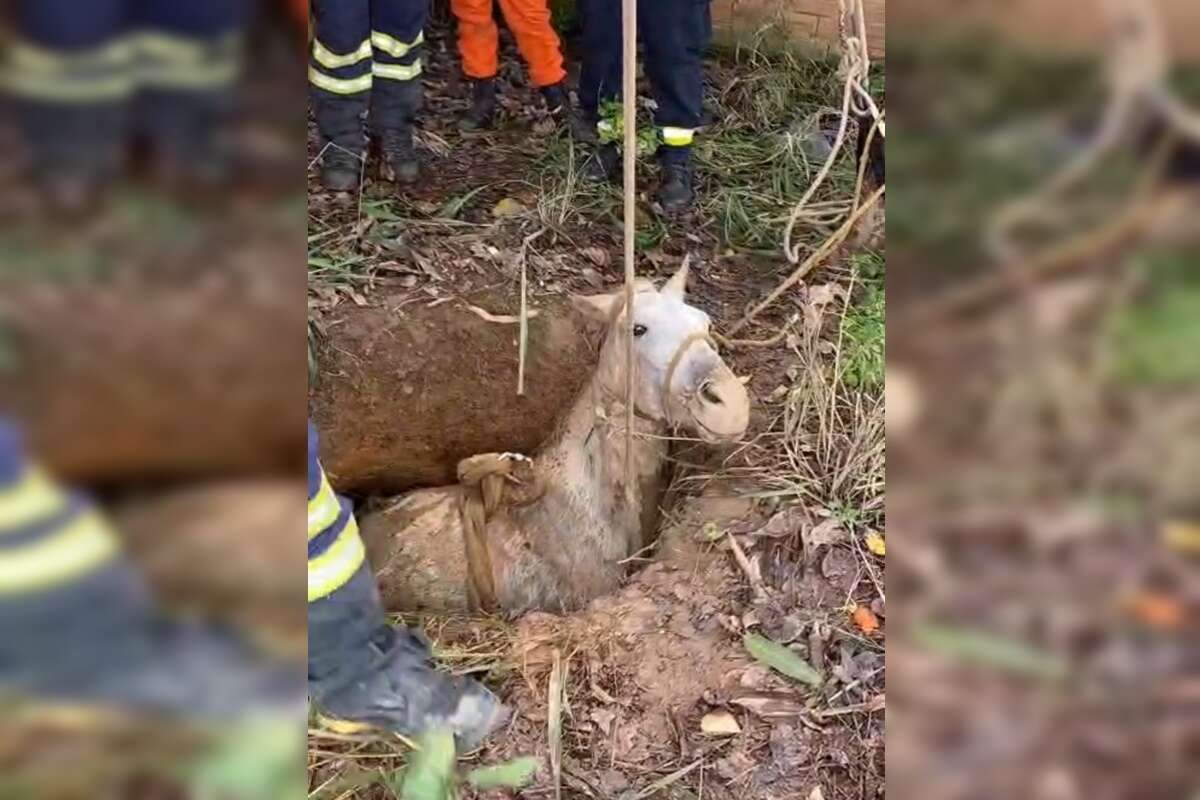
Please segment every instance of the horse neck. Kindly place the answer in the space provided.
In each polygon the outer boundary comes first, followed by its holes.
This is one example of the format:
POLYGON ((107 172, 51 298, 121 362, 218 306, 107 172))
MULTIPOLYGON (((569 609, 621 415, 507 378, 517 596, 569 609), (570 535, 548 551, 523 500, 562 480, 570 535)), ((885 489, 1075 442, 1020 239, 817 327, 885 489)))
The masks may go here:
POLYGON ((658 474, 666 458, 666 424, 635 415, 633 445, 634 481, 629 485, 626 464, 626 455, 629 439, 626 434, 626 408, 623 389, 617 392, 611 386, 613 379, 603 380, 604 371, 597 371, 581 391, 571 409, 543 450, 552 471, 546 478, 557 483, 589 482, 593 491, 571 493, 597 497, 612 503, 611 513, 627 512, 634 521, 641 512, 643 478, 658 474))

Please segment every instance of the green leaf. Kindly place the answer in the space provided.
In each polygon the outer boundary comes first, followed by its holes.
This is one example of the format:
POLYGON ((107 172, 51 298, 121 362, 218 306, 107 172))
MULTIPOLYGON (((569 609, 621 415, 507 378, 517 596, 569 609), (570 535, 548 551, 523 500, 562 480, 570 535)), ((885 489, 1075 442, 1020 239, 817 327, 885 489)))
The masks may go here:
POLYGON ((187 783, 194 796, 205 798, 227 798, 231 800, 273 800, 280 797, 302 796, 304 792, 304 738, 293 723, 272 721, 247 723, 227 731, 189 771, 187 783))
POLYGON ((476 188, 460 197, 451 198, 439 209, 436 215, 438 218, 451 220, 456 219, 473 197, 488 186, 484 185, 476 188))
POLYGON ((363 209, 367 216, 373 219, 384 222, 397 221, 403 219, 392 210, 391 200, 380 200, 363 203, 363 209))
POLYGON ((758 634, 745 634, 743 641, 744 645, 749 653, 760 662, 784 675, 806 684, 814 688, 820 688, 824 682, 824 677, 808 663, 791 651, 779 644, 758 634))
POLYGON ((1054 655, 1040 651, 1023 642, 987 632, 944 625, 936 623, 922 623, 914 629, 913 636, 916 641, 933 651, 958 661, 978 664, 1032 677, 1055 682, 1065 679, 1069 672, 1066 662, 1054 655))
POLYGON ((423 735, 419 741, 419 749, 413 752, 401 782, 400 800, 452 800, 455 796, 455 768, 456 752, 453 734, 447 730, 440 730, 423 735))
POLYGON ((483 791, 498 788, 518 789, 530 784, 540 765, 540 759, 530 756, 526 756, 501 764, 474 769, 467 776, 467 782, 476 789, 483 791))

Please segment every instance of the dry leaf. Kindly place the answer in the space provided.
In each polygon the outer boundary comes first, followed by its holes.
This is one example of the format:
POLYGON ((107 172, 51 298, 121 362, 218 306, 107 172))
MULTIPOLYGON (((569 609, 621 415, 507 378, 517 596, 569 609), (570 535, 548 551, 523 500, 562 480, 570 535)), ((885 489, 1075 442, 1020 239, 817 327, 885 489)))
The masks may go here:
POLYGON ((840 521, 833 517, 829 517, 813 528, 803 537, 807 546, 814 547, 833 544, 840 541, 844 538, 845 532, 840 521))
POLYGON ((733 698, 732 702, 746 709, 759 717, 766 719, 783 719, 797 717, 804 713, 805 707, 792 694, 772 693, 756 693, 743 695, 733 698))
POLYGON ((1200 554, 1200 522, 1177 520, 1165 522, 1162 529, 1162 537, 1165 544, 1172 549, 1181 552, 1196 554, 1200 554))
POLYGON ((1182 604, 1174 598, 1165 594, 1146 591, 1133 596, 1128 602, 1128 608, 1131 614, 1145 624, 1152 627, 1167 630, 1174 630, 1182 627, 1186 620, 1186 612, 1182 604))
POLYGON ((500 219, 513 217, 525 213, 527 209, 518 201, 513 198, 506 197, 501 200, 493 207, 492 212, 493 217, 500 219))
POLYGON ((825 798, 822 787, 818 785, 819 786, 814 787, 808 796, 807 800, 825 800, 825 798))
POLYGON ((853 612, 852 618, 856 626, 864 633, 870 634, 879 629, 880 625, 878 619, 868 606, 858 605, 853 612))
POLYGON ((580 252, 590 261, 597 266, 603 267, 608 265, 609 261, 609 256, 607 251, 599 247, 587 247, 580 252))
POLYGON ((733 715, 726 711, 716 711, 705 714, 701 721, 701 730, 705 735, 716 736, 734 735, 740 733, 741 729, 733 715))
POLYGON ((866 536, 864 541, 868 549, 874 554, 881 557, 886 556, 886 546, 884 536, 876 531, 871 531, 866 536))

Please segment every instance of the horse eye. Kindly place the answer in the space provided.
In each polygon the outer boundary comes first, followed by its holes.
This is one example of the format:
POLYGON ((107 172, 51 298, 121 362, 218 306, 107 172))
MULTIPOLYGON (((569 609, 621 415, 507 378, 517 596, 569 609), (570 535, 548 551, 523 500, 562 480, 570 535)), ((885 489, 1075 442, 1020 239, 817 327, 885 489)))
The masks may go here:
POLYGON ((647 331, 647 326, 639 324, 635 324, 633 328, 633 335, 636 337, 640 337, 644 335, 647 331))

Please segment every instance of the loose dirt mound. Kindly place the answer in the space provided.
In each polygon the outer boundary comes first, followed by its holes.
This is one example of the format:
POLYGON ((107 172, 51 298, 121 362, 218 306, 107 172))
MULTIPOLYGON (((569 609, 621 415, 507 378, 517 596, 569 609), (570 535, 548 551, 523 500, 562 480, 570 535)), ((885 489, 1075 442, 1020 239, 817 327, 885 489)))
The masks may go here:
MULTIPOLYGON (((340 305, 335 318, 327 321, 317 357, 321 372, 313 391, 314 418, 322 436, 322 461, 339 491, 394 493, 419 485, 453 484, 458 461, 474 454, 492 451, 531 452, 543 441, 561 413, 567 409, 594 365, 594 350, 565 298, 541 300, 529 327, 525 396, 516 395, 518 364, 518 325, 488 321, 459 301, 394 310, 400 297, 375 297, 371 307, 340 305)), ((495 293, 472 295, 468 303, 493 314, 509 314, 512 298, 495 293)))

